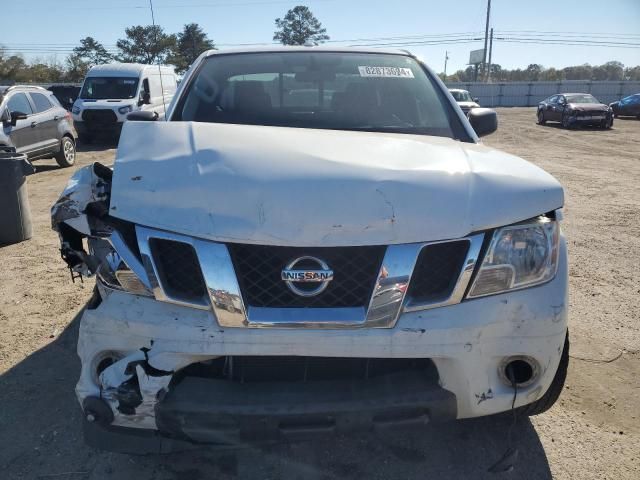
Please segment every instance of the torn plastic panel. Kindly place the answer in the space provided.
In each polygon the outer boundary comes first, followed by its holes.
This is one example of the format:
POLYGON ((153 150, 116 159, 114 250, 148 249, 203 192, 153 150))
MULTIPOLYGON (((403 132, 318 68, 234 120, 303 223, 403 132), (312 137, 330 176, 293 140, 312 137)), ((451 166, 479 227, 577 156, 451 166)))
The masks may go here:
POLYGON ((60 197, 51 209, 52 228, 58 232, 61 244, 61 256, 70 269, 72 279, 92 276, 98 274, 103 283, 111 288, 122 289, 141 295, 151 295, 149 281, 142 265, 135 233, 135 227, 131 223, 117 219, 109 215, 111 195, 112 170, 98 162, 77 171, 72 177, 60 197))
POLYGON ((98 382, 100 389, 100 398, 106 402, 114 413, 113 424, 118 425, 124 425, 145 428, 156 428, 155 419, 155 406, 160 397, 168 392, 171 381, 175 372, 190 364, 209 359, 215 357, 209 356, 192 356, 167 352, 156 352, 145 348, 141 348, 110 365, 99 374, 98 382))

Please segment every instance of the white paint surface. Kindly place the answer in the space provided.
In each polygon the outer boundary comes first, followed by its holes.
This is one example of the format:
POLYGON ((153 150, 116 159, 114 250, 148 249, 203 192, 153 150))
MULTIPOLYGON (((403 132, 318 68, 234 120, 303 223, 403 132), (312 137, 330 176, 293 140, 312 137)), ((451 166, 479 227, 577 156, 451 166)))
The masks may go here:
POLYGON ((464 143, 446 138, 428 136, 184 122, 127 122, 123 130, 115 166, 111 202, 111 215, 139 224, 213 240, 277 245, 312 246, 374 245, 430 241, 462 237, 472 232, 517 222, 563 206, 563 190, 552 176, 520 158, 477 144, 464 143))

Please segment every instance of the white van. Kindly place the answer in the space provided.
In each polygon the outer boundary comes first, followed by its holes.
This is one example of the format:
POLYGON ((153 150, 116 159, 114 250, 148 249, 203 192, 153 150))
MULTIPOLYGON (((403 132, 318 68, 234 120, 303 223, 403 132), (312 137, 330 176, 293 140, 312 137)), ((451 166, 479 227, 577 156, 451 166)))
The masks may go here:
POLYGON ((87 73, 79 96, 74 103, 72 110, 73 120, 81 141, 89 143, 97 133, 112 133, 119 134, 128 113, 139 110, 155 111, 162 118, 176 91, 177 85, 177 77, 173 68, 168 66, 122 63, 111 63, 92 67, 87 73))

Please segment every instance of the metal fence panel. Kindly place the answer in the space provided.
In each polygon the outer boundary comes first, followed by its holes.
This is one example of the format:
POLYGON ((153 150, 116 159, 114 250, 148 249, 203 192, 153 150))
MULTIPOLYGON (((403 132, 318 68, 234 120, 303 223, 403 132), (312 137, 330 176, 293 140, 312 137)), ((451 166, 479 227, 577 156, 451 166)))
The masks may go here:
POLYGON ((554 81, 552 82, 510 82, 492 83, 470 82, 447 82, 448 88, 461 88, 469 91, 473 97, 477 97, 481 105, 489 107, 506 106, 534 106, 542 100, 557 93, 567 92, 591 93, 603 103, 610 103, 631 94, 640 93, 640 81, 554 81))

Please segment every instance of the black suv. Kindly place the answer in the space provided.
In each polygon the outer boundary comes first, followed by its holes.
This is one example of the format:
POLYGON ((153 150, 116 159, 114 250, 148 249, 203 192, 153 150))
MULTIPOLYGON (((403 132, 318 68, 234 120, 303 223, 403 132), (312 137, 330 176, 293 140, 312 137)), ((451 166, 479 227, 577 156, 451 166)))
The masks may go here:
POLYGON ((60 167, 68 167, 74 164, 76 153, 76 142, 77 136, 70 113, 65 110, 51 92, 41 87, 29 86, 13 86, 11 87, 0 87, 0 119, 2 126, 0 133, 0 147, 14 147, 18 153, 26 153, 30 160, 42 158, 55 158, 60 167))

